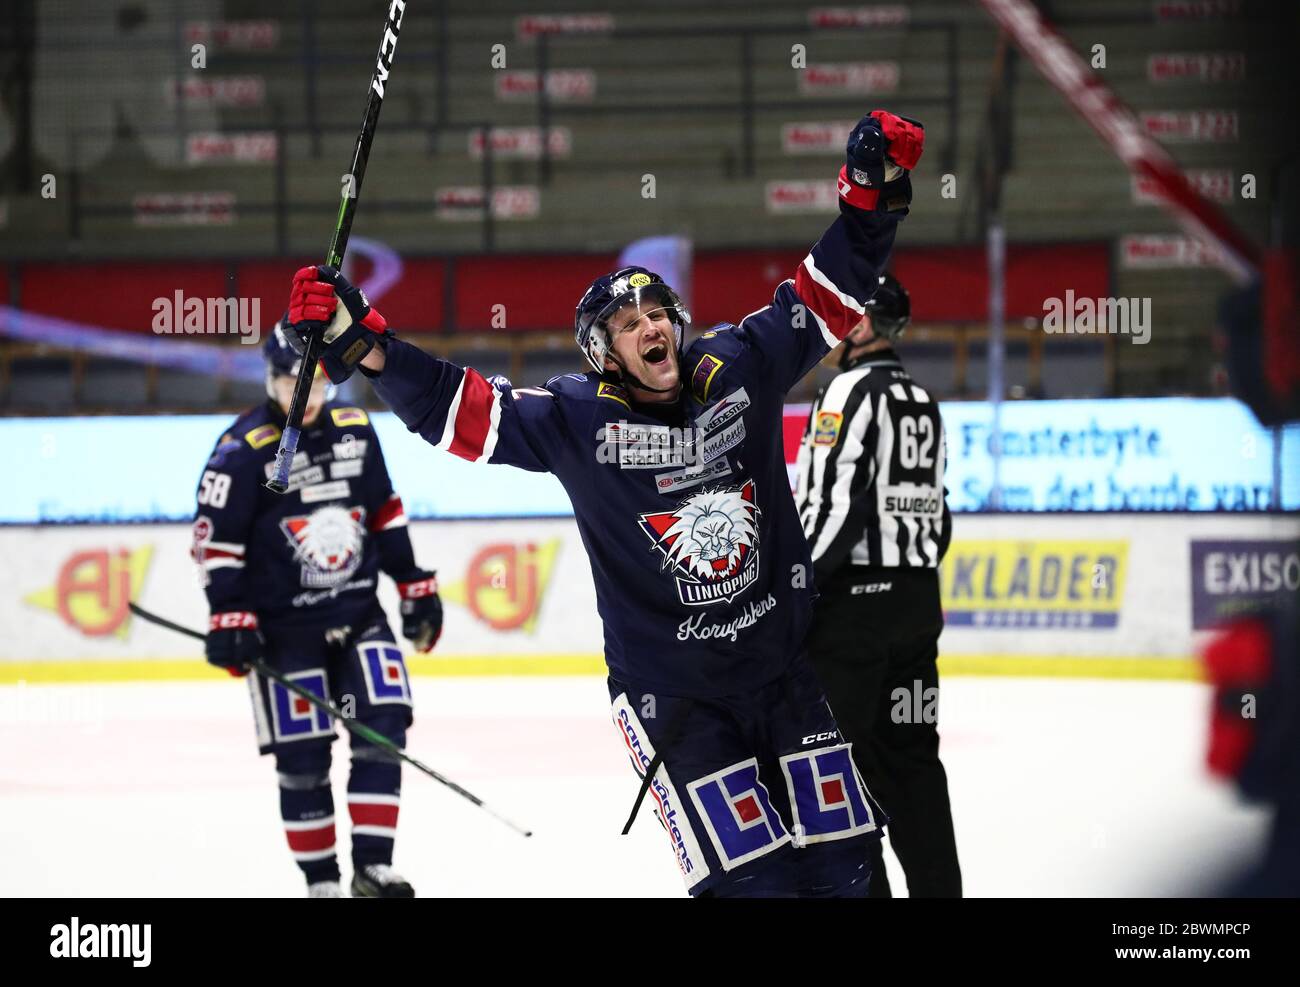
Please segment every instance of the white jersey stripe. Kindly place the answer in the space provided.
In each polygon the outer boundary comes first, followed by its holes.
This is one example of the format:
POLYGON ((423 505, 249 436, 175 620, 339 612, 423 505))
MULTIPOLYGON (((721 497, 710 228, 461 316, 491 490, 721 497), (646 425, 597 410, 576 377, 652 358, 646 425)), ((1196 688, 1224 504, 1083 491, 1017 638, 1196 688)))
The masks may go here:
POLYGON ((482 454, 477 458, 475 462, 488 462, 493 454, 499 435, 499 427, 501 412, 502 394, 498 389, 493 388, 493 401, 489 417, 489 429, 484 441, 482 454))
POLYGON ((240 569, 245 568, 245 562, 243 559, 227 557, 217 557, 203 560, 202 567, 205 571, 209 571, 221 568, 231 568, 240 569))
POLYGON ((462 371, 462 378, 451 403, 447 411, 443 434, 434 447, 443 450, 449 450, 456 433, 456 422, 465 388, 466 375, 462 371))

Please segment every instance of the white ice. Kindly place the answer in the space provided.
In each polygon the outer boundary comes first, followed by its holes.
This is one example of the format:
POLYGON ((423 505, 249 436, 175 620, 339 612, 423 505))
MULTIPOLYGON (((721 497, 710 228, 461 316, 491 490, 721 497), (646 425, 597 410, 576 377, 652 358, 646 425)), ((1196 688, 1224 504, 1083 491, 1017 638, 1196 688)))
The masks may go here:
MULTIPOLYGON (((1256 846, 1268 821, 1264 811, 1243 804, 1203 769, 1209 694, 1204 686, 1187 683, 990 678, 945 678, 940 725, 965 885, 970 896, 1111 896, 1191 893, 1256 846)), ((273 761, 256 755, 248 696, 241 682, 19 686, 0 687, 0 894, 7 896, 298 896, 304 888, 280 827, 273 761)), ((629 837, 618 835, 638 786, 608 715, 607 693, 600 678, 415 678, 417 721, 410 735, 410 752, 536 832, 525 840, 435 782, 406 769, 395 866, 426 896, 684 896, 666 838, 646 807, 629 837)), ((335 786, 341 860, 347 880, 346 740, 335 743, 335 786)), ((892 862, 889 875, 897 894, 905 882, 892 862)))

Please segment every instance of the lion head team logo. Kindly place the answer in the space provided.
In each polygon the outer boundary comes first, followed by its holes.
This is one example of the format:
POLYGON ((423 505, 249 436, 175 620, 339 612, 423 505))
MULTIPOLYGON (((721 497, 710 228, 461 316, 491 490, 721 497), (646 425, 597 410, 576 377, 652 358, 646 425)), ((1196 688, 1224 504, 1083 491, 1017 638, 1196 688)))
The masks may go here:
POLYGON ((640 514, 640 524, 664 559, 663 568, 672 567, 681 602, 687 605, 702 606, 731 601, 754 583, 758 574, 757 520, 760 512, 756 506, 753 480, 738 489, 718 489, 702 491, 686 499, 674 511, 640 514))
POLYGON ((347 581, 357 569, 362 561, 365 532, 363 525, 365 514, 363 507, 321 506, 309 515, 285 518, 280 524, 301 566, 301 585, 310 588, 331 588, 347 581))

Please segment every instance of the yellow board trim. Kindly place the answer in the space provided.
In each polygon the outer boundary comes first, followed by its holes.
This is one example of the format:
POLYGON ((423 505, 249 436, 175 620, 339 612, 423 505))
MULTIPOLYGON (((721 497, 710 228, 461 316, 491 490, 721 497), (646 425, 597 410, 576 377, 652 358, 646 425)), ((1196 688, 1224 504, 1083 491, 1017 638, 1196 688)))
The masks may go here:
POLYGON ((1204 681, 1200 662, 1197 658, 1156 656, 1090 657, 973 655, 941 655, 938 662, 939 674, 949 677, 984 676, 1196 681, 1204 681))
MULTIPOLYGON (((943 677, 990 676, 1185 681, 1203 681, 1200 663, 1196 659, 1148 656, 1098 657, 971 655, 941 655, 938 668, 943 677)), ((97 661, 57 660, 34 662, 0 662, 0 684, 33 683, 76 683, 162 681, 229 681, 231 676, 206 664, 200 657, 150 660, 97 661)), ((495 655, 407 656, 408 671, 413 675, 439 677, 512 675, 517 676, 563 676, 607 674, 602 655, 591 653, 544 653, 495 655)))

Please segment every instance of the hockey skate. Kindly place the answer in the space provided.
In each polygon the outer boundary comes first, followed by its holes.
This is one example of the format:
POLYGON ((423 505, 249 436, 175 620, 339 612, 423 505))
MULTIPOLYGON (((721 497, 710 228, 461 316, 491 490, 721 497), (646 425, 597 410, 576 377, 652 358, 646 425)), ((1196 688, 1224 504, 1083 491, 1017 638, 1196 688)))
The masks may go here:
POLYGON ((309 884, 307 898, 342 898, 343 894, 340 882, 335 880, 327 880, 309 884))
POLYGON ((353 897, 366 898, 414 898, 415 894, 413 887, 387 864, 366 864, 358 868, 352 880, 351 891, 353 897))

